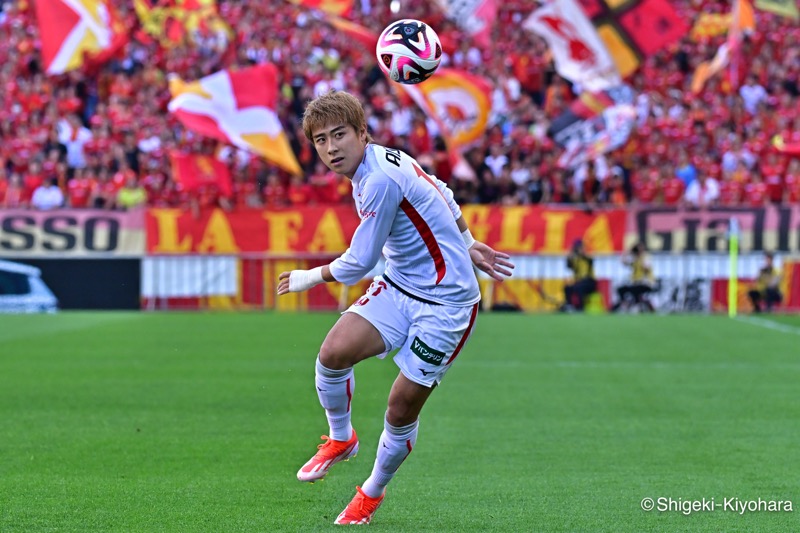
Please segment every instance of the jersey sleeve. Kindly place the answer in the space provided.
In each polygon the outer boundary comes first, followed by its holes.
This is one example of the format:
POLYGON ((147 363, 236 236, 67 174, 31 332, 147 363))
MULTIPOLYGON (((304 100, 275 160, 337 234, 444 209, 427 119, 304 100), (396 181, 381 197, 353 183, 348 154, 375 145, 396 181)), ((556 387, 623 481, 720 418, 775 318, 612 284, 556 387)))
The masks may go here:
POLYGON ((462 215, 460 207, 455 200, 453 191, 448 187, 446 183, 440 180, 436 176, 432 175, 430 177, 446 201, 453 215, 455 220, 458 220, 462 215))
POLYGON ((403 196, 400 186, 388 176, 380 174, 370 177, 361 193, 361 221, 354 234, 349 248, 330 264, 330 272, 337 281, 350 285, 357 283, 375 266, 380 258, 382 249, 389 235, 403 196))

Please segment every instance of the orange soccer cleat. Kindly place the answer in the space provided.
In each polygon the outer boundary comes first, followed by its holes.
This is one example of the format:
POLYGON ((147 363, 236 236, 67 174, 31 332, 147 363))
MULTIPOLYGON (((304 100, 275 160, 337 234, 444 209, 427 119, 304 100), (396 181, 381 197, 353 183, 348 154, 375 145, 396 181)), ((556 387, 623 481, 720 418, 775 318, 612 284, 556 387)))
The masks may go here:
POLYGON ((320 436, 326 442, 318 446, 318 451, 297 473, 298 480, 308 482, 313 482, 323 478, 332 466, 340 461, 347 460, 357 454, 359 444, 355 430, 353 430, 351 438, 347 441, 338 441, 330 439, 328 436, 320 436))
POLYGON ((334 523, 338 525, 364 525, 369 524, 373 516, 384 500, 385 492, 377 498, 368 497, 362 490, 360 486, 356 487, 357 493, 347 506, 339 515, 334 523))

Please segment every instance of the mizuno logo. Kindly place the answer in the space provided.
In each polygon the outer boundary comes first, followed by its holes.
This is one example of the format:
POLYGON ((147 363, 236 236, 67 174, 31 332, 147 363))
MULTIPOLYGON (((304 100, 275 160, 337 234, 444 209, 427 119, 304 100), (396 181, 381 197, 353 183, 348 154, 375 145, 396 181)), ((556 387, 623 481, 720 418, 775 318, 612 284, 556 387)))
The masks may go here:
POLYGON ((426 376, 430 374, 434 373, 434 371, 425 371, 424 369, 420 368, 417 369, 424 375, 422 376, 426 376))

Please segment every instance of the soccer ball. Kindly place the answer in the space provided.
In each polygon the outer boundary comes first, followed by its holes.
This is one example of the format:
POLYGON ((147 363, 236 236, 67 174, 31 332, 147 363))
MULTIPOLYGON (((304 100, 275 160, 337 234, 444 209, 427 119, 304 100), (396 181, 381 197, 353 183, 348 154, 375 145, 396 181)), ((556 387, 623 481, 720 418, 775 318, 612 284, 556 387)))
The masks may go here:
POLYGON ((384 29, 379 37, 376 49, 376 54, 381 70, 394 81, 403 84, 417 84, 429 78, 439 66, 442 54, 442 49, 440 41, 434 30, 424 22, 412 19, 403 19, 392 23, 384 29))

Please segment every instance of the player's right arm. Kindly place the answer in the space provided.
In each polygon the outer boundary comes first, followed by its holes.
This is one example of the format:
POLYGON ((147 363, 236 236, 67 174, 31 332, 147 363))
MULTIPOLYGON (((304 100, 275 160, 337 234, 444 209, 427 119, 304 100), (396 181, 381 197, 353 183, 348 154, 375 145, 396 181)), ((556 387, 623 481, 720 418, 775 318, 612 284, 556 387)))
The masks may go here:
POLYGON ((303 291, 320 283, 336 281, 351 285, 361 280, 378 262, 383 247, 388 237, 401 201, 403 197, 400 187, 390 178, 383 174, 377 174, 370 177, 361 193, 361 221, 354 234, 349 248, 338 258, 328 265, 308 270, 297 270, 281 273, 279 277, 278 294, 303 291))
POLYGON ((331 282, 336 281, 330 272, 329 264, 308 270, 294 270, 290 272, 284 271, 279 276, 278 295, 282 295, 291 292, 301 292, 323 282, 331 282))
POLYGON ((361 221, 354 234, 349 247, 342 255, 331 263, 330 270, 337 281, 350 285, 357 283, 375 266, 380 258, 383 247, 390 233, 403 198, 403 193, 399 185, 387 175, 382 173, 372 174, 361 191, 360 213, 361 221))

